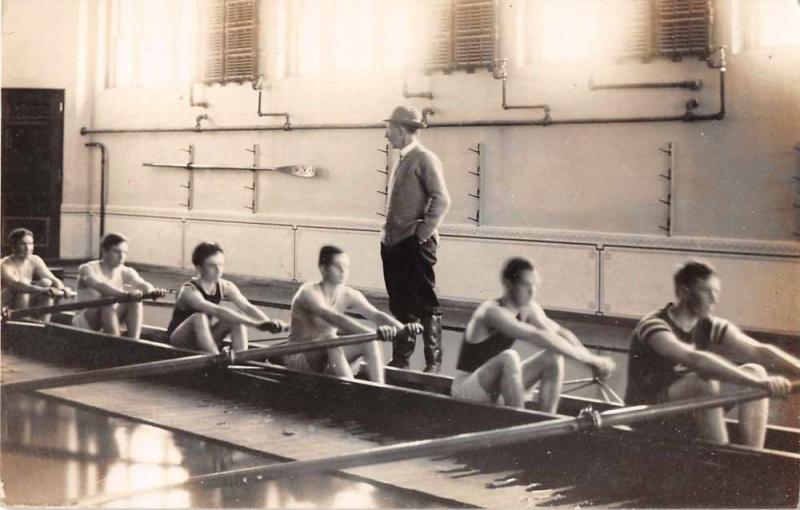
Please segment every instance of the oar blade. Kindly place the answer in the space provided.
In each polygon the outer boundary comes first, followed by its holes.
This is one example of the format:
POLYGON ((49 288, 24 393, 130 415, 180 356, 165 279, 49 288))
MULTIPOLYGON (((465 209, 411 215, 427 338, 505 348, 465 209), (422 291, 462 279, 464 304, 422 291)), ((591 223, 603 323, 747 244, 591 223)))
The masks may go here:
POLYGON ((292 165, 288 166, 282 166, 274 168, 273 170, 278 172, 297 177, 306 178, 312 178, 316 176, 317 172, 316 166, 308 165, 292 165))

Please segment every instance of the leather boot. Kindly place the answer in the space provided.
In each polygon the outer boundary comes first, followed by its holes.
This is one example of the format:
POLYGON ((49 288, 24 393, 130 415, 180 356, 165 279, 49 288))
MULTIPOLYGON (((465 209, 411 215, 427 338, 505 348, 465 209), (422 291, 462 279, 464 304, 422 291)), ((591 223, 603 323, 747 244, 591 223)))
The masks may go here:
MULTIPOLYGON (((408 369, 410 364, 409 360, 415 350, 416 342, 416 335, 409 335, 404 338, 395 338, 393 344, 392 360, 388 364, 388 366, 401 369, 408 369)), ((412 317, 403 317, 403 319, 397 319, 404 323, 414 322, 416 319, 412 317)))
POLYGON ((424 329, 423 333, 424 351, 426 366, 423 372, 430 373, 439 373, 441 369, 442 357, 442 333, 441 314, 436 314, 424 317, 421 322, 424 329))

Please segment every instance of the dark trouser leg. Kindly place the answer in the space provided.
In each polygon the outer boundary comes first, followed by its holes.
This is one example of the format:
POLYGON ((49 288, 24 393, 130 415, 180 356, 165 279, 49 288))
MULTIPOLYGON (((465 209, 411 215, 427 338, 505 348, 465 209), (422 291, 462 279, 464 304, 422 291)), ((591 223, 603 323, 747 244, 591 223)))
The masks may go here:
MULTIPOLYGON (((389 247, 381 244, 381 254, 383 265, 384 280, 389 298, 389 306, 392 313, 400 322, 407 323, 419 320, 417 316, 412 313, 414 298, 408 283, 413 280, 409 254, 410 239, 389 247)), ((394 342, 392 360, 387 364, 393 367, 405 369, 409 367, 409 360, 415 349, 416 335, 394 342)))
POLYGON ((442 333, 441 314, 423 316, 422 323, 424 329, 423 333, 424 351, 426 366, 424 372, 437 373, 441 370, 442 354, 442 333))

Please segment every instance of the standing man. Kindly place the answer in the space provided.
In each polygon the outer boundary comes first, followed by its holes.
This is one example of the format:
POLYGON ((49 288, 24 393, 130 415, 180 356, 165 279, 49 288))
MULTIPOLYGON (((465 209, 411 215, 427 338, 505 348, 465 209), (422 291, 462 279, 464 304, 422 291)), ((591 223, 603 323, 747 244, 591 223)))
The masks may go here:
POLYGON ((143 305, 139 300, 143 294, 156 292, 162 297, 166 292, 162 289, 157 289, 141 277, 136 270, 125 265, 128 253, 128 238, 116 233, 110 233, 105 235, 101 242, 101 256, 99 260, 90 261, 79 266, 77 283, 78 301, 90 301, 110 297, 122 297, 127 296, 132 300, 94 308, 84 309, 73 317, 72 324, 77 327, 119 336, 121 322, 125 324, 127 337, 136 339, 140 337, 143 320, 143 305))
MULTIPOLYGON (((796 376, 800 375, 800 360, 780 349, 754 340, 730 322, 712 315, 720 293, 720 282, 713 268, 705 262, 691 260, 673 276, 677 301, 647 315, 638 324, 633 333, 630 348, 626 405, 650 404, 717 395, 721 392, 749 387, 767 390, 772 397, 783 397, 790 391, 791 383, 784 377, 770 374, 779 373, 796 376)), ((766 434, 769 400, 763 399, 738 404, 739 438, 744 445, 763 447, 766 434)), ((698 435, 703 439, 719 443, 729 443, 724 409, 720 407, 693 413, 698 435)))
MULTIPOLYGON (((424 127, 420 111, 413 107, 398 106, 387 121, 386 136, 393 148, 400 150, 400 159, 391 176, 388 188, 386 219, 382 232, 381 249, 384 278, 389 298, 390 310, 401 323, 409 323, 418 321, 422 322, 426 372, 439 372, 442 359, 441 334, 442 330, 438 299, 436 295, 434 266, 437 260, 439 237, 437 230, 450 206, 450 199, 445 183, 442 165, 437 156, 417 141, 418 130, 424 127)), ((393 347, 393 359, 388 365, 399 368, 409 368, 409 359, 415 350, 416 336, 396 338, 393 347)))
MULTIPOLYGON (((12 254, 0 259, 0 263, 2 295, 0 299, 3 305, 15 309, 22 309, 34 306, 51 306, 56 298, 63 297, 73 297, 74 293, 68 288, 53 274, 42 259, 34 253, 34 241, 33 234, 30 230, 23 228, 16 228, 10 233, 8 240, 12 254)), ((49 321, 50 315, 46 314, 39 317, 42 321, 49 321)))

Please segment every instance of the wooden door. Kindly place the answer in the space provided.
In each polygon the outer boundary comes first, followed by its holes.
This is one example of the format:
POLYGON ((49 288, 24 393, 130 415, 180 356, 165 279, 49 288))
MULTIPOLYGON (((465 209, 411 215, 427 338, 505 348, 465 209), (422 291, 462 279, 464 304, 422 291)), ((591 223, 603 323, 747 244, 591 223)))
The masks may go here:
POLYGON ((60 226, 60 210, 62 199, 63 159, 63 130, 64 90, 52 89, 24 89, 2 88, 2 192, 0 196, 2 220, 2 239, 3 253, 7 252, 7 233, 18 227, 26 227, 34 233, 36 253, 47 259, 59 258, 60 226))

